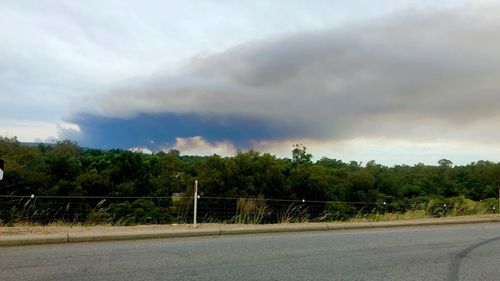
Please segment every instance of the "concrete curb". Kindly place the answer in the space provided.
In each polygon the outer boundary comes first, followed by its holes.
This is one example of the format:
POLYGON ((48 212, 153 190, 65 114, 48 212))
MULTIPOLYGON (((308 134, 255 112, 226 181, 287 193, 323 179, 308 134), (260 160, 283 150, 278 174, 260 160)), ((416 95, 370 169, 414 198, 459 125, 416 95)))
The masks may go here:
POLYGON ((349 223, 314 223, 292 224, 258 225, 246 225, 238 226, 230 225, 207 229, 188 229, 169 231, 138 231, 134 232, 82 233, 68 233, 33 235, 17 235, 0 237, 0 247, 7 246, 15 246, 62 243, 90 242, 107 241, 149 239, 166 238, 178 238, 208 236, 217 236, 270 233, 291 232, 345 230, 396 227, 403 227, 441 225, 487 223, 500 222, 500 217, 491 217, 475 218, 459 217, 457 218, 435 219, 424 219, 401 221, 373 222, 349 223))
POLYGON ((25 237, 22 236, 24 235, 14 236, 0 237, 0 246, 20 246, 24 245, 43 244, 68 243, 68 234, 48 234, 46 235, 40 235, 25 237))
MULTIPOLYGON (((105 241, 128 240, 148 239, 169 238, 195 237, 200 236, 220 236, 220 229, 212 230, 196 230, 194 229, 190 231, 160 232, 158 231, 147 231, 132 233, 80 233, 70 234, 67 242, 71 243, 76 242, 88 242, 105 241)), ((1 241, 0 244, 1 247, 1 241)))

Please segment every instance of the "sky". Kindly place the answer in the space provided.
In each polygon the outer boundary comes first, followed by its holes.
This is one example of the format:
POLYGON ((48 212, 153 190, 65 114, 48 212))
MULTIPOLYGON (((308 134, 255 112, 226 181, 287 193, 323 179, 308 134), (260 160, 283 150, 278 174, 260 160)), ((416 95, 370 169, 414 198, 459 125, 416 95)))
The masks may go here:
POLYGON ((182 154, 230 156, 251 149, 290 158, 294 143, 304 144, 316 160, 325 157, 366 162, 372 160, 387 165, 424 163, 436 164, 439 159, 446 158, 459 165, 481 160, 500 161, 500 81, 500 1, 404 1, 400 0, 316 1, 19 1, 2 0, 0 4, 0 136, 15 137, 24 142, 51 142, 64 139, 75 140, 81 146, 107 149, 116 148, 155 151, 178 149, 182 154))

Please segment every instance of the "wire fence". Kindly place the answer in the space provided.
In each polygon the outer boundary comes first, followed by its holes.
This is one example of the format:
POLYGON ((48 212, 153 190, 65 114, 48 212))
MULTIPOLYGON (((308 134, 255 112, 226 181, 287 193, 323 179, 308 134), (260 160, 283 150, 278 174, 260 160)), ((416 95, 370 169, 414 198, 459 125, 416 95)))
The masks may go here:
MULTIPOLYGON (((236 223, 251 224, 313 222, 357 220, 376 221, 459 215, 467 215, 495 213, 498 205, 498 200, 489 200, 470 205, 466 202, 458 201, 446 204, 436 201, 410 203, 390 202, 354 202, 332 201, 317 201, 261 198, 200 197, 197 201, 197 221, 203 223, 236 223)), ((178 196, 166 197, 107 197, 85 196, 22 196, 0 195, 0 225, 13 225, 17 223, 46 224, 57 222, 68 223, 105 224, 121 225, 185 223, 193 223, 193 197, 178 196)))

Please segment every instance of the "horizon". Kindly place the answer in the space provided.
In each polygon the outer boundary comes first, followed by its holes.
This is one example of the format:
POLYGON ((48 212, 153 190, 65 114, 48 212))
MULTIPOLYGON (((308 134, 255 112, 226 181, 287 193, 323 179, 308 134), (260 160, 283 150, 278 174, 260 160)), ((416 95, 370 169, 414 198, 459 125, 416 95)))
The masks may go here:
MULTIPOLYGON (((247 153, 252 151, 261 154, 269 154, 277 159, 285 160, 286 159, 291 160, 292 158, 293 148, 297 145, 301 146, 308 152, 307 148, 301 144, 296 144, 290 148, 289 155, 280 155, 270 152, 264 152, 252 149, 244 150, 238 150, 232 155, 221 155, 214 153, 205 155, 193 154, 184 154, 180 151, 174 148, 168 150, 160 150, 154 151, 147 149, 146 150, 139 148, 129 148, 125 149, 121 148, 108 148, 108 149, 80 146, 77 142, 67 139, 63 140, 55 140, 52 142, 25 142, 19 141, 19 144, 30 147, 36 147, 39 145, 46 145, 53 146, 58 144, 58 142, 63 142, 68 141, 82 149, 106 151, 118 150, 147 155, 156 155, 160 153, 170 154, 173 151, 179 153, 179 157, 199 157, 204 158, 206 157, 217 156, 225 158, 231 158, 236 156, 241 153, 247 153)), ((348 159, 332 158, 322 155, 316 155, 309 153, 311 156, 312 163, 316 164, 320 161, 324 159, 341 161, 342 163, 349 164, 355 162, 361 167, 367 167, 368 163, 379 165, 389 168, 393 168, 399 166, 404 166, 413 167, 423 165, 437 167, 442 165, 438 161, 445 160, 450 161, 450 167, 463 167, 468 165, 477 164, 481 162, 496 164, 500 163, 500 162, 496 162, 486 159, 479 159, 466 163, 454 163, 450 160, 445 158, 440 159, 435 163, 426 163, 420 162, 411 164, 403 163, 398 163, 390 165, 381 163, 375 159, 372 159, 364 162, 354 159, 348 159)), ((18 139, 14 137, 10 139, 18 139)))

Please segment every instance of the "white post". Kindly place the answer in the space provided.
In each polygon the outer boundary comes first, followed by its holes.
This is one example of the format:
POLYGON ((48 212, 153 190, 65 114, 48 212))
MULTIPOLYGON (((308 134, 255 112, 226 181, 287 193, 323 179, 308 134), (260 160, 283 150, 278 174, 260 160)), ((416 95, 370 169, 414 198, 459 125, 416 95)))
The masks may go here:
POLYGON ((193 213, 194 228, 198 227, 197 226, 197 208, 198 190, 198 180, 195 180, 194 193, 194 215, 193 213))
POLYGON ((3 172, 4 168, 4 160, 2 159, 0 159, 0 180, 2 180, 4 175, 4 170, 3 172))

